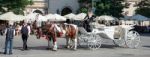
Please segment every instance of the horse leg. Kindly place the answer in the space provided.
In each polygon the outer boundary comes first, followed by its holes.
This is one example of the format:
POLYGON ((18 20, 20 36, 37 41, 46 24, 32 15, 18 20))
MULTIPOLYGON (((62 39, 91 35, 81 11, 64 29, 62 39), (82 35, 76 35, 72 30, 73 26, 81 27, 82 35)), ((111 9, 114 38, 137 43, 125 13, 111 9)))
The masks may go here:
POLYGON ((50 40, 48 40, 48 46, 47 48, 49 51, 50 47, 50 40))
POLYGON ((53 40, 53 50, 56 51, 57 50, 57 46, 56 35, 54 35, 53 40))
POLYGON ((37 39, 40 39, 39 30, 37 29, 36 28, 35 32, 37 39))
POLYGON ((77 38, 78 34, 78 30, 77 28, 76 33, 74 37, 74 50, 78 49, 77 48, 77 40, 78 36, 77 38))
POLYGON ((39 37, 42 37, 43 33, 42 35, 42 30, 43 29, 39 28, 39 35, 40 33, 39 37))
POLYGON ((70 48, 70 39, 68 38, 66 38, 66 44, 67 46, 65 47, 70 48))
POLYGON ((38 28, 38 38, 39 40, 42 35, 42 33, 41 28, 38 28))
POLYGON ((47 48, 49 51, 50 47, 50 42, 51 40, 49 36, 46 36, 46 38, 48 41, 48 46, 47 48))
POLYGON ((56 51, 57 49, 57 44, 56 40, 53 44, 53 50, 56 51))
POLYGON ((77 38, 75 38, 74 40, 73 38, 74 48, 72 49, 76 50, 77 48, 77 38))

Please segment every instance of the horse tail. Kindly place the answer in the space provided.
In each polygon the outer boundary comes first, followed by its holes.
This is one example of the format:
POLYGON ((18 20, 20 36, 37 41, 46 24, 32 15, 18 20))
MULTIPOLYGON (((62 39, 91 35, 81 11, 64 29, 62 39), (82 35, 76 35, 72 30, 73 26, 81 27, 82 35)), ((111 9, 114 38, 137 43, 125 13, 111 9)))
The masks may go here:
POLYGON ((73 37, 76 38, 77 38, 78 34, 78 27, 75 25, 73 26, 75 30, 74 33, 73 37))
POLYGON ((76 33, 75 38, 77 38, 78 34, 78 28, 76 24, 76 33))

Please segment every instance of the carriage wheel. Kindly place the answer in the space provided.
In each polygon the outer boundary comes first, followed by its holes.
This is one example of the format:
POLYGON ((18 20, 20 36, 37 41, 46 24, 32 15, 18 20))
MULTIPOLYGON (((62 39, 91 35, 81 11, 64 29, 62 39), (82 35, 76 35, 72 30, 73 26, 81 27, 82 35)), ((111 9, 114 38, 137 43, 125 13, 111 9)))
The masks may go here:
POLYGON ((78 40, 79 47, 81 47, 87 45, 88 38, 86 37, 89 35, 81 34, 83 35, 79 35, 78 40))
POLYGON ((101 47, 101 44, 102 40, 100 36, 95 34, 91 35, 89 40, 88 41, 88 47, 91 49, 97 49, 101 47))
POLYGON ((127 46, 127 47, 131 48, 135 48, 139 47, 141 41, 140 40, 140 36, 138 32, 134 31, 129 31, 126 36, 125 41, 125 42, 127 46))
POLYGON ((124 47, 125 43, 125 39, 122 38, 124 37, 119 37, 121 38, 115 39, 113 40, 114 44, 121 47, 124 47))

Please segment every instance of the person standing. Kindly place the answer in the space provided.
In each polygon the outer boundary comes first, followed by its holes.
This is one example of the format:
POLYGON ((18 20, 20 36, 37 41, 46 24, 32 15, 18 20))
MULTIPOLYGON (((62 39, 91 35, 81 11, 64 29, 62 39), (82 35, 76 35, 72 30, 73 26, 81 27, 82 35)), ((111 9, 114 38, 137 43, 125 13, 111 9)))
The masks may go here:
POLYGON ((10 23, 8 27, 7 29, 6 27, 5 33, 6 37, 5 44, 5 49, 4 54, 12 54, 13 43, 13 39, 15 35, 15 28, 13 27, 13 23, 10 23))
POLYGON ((23 51, 26 50, 28 50, 27 41, 27 40, 29 36, 31 31, 30 30, 30 26, 26 24, 28 23, 24 23, 22 26, 21 31, 23 43, 23 51))

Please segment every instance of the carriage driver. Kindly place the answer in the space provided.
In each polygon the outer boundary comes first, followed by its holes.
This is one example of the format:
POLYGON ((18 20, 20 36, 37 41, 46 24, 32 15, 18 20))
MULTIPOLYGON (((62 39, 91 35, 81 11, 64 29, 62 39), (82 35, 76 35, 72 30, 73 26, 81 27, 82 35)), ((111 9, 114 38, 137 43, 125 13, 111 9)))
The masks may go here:
POLYGON ((92 9, 89 9, 87 15, 84 19, 84 22, 83 26, 86 30, 87 32, 91 32, 92 30, 90 25, 90 21, 91 23, 95 17, 93 13, 92 9))
POLYGON ((41 32, 42 28, 41 30, 42 22, 39 17, 40 14, 37 14, 36 17, 35 22, 36 20, 37 32, 40 36, 41 38, 42 34, 42 30, 41 32))

